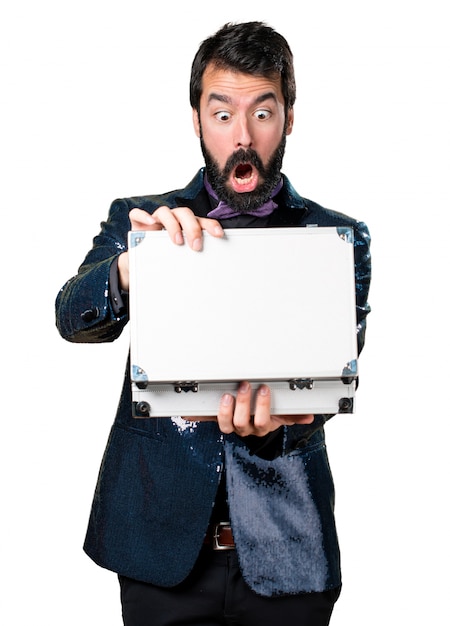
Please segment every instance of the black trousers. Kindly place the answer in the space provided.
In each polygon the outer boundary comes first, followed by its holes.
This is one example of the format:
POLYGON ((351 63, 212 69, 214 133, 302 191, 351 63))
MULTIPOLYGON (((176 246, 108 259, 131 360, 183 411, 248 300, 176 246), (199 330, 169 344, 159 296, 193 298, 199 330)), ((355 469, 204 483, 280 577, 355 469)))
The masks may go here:
POLYGON ((257 595, 245 583, 239 569, 235 550, 215 551, 208 547, 204 549, 193 571, 183 583, 173 588, 162 588, 119 576, 124 626, 281 626, 328 626, 334 605, 340 593, 340 588, 320 593, 310 593, 270 598, 257 595))

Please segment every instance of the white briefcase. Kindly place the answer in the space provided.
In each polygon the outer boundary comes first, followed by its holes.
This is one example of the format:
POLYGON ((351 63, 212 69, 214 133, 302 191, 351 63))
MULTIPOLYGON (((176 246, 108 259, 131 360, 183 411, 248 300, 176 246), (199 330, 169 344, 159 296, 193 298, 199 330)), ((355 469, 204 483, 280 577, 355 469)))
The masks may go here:
POLYGON ((240 381, 249 380, 255 389, 262 383, 270 384, 273 414, 331 413, 352 412, 357 378, 357 358, 353 231, 348 227, 227 229, 223 240, 204 234, 204 246, 202 252, 194 252, 186 245, 174 245, 165 231, 134 231, 129 233, 130 279, 130 347, 133 413, 135 417, 194 416, 217 415, 220 399, 224 392, 235 393, 240 381))

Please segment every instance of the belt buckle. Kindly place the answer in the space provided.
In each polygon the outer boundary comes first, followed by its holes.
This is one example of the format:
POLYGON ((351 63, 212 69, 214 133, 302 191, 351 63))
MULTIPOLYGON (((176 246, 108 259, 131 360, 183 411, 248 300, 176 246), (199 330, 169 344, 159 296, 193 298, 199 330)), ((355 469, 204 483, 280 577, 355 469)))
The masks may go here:
POLYGON ((216 550, 228 550, 233 549, 229 546, 220 544, 219 542, 220 538, 220 528, 229 527, 231 528, 231 525, 227 522, 220 522, 214 525, 213 540, 213 549, 216 550))

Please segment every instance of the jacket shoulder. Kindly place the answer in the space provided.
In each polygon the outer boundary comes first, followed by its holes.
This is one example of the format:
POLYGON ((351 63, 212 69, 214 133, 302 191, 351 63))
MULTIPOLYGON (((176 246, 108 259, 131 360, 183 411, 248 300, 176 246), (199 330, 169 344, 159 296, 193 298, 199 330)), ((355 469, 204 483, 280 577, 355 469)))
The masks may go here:
POLYGON ((299 225, 314 225, 326 227, 343 226, 351 226, 357 235, 370 238, 368 229, 365 223, 344 213, 327 208, 312 200, 302 196, 297 192, 288 178, 283 174, 284 182, 284 187, 283 191, 284 201, 289 210, 295 210, 296 215, 300 217, 299 225))
POLYGON ((141 196, 135 196, 116 200, 113 204, 118 203, 125 203, 130 211, 133 208, 139 208, 152 213, 157 208, 161 206, 167 206, 170 208, 174 208, 179 205, 179 199, 193 199, 199 194, 203 187, 203 168, 196 173, 192 180, 183 188, 173 190, 160 194, 152 194, 141 196))

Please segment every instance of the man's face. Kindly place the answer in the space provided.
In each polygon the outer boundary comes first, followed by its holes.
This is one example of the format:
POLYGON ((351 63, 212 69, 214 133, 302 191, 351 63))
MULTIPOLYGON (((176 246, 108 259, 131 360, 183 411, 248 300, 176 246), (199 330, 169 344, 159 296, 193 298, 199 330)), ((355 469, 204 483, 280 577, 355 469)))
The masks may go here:
POLYGON ((225 200, 232 207, 243 212, 256 208, 268 199, 272 190, 279 180, 285 145, 285 137, 292 131, 293 113, 291 109, 286 120, 280 77, 266 78, 239 73, 208 66, 203 76, 200 112, 194 111, 194 126, 202 146, 209 181, 221 200, 225 200))

